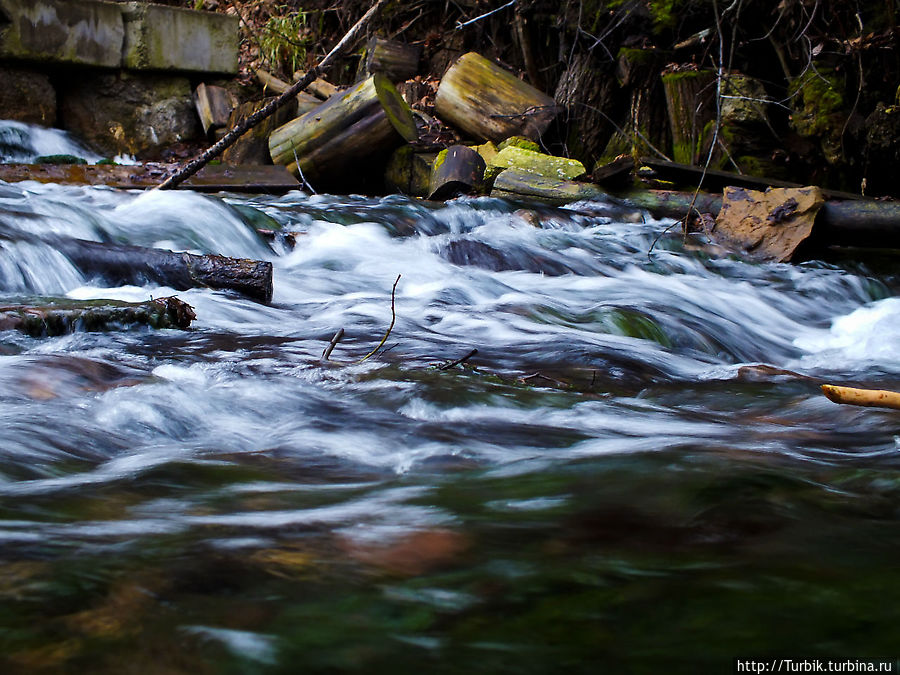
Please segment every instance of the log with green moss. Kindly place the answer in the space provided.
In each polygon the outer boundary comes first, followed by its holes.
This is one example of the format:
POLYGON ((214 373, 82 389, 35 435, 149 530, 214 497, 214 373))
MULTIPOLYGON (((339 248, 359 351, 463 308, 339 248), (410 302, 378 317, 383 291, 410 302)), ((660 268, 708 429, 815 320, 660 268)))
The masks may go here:
POLYGON ((140 325, 158 329, 172 328, 187 329, 196 316, 190 305, 173 296, 137 303, 130 303, 111 300, 75 301, 64 299, 55 299, 36 304, 0 305, 0 330, 17 330, 33 337, 57 336, 82 331, 105 331, 140 325))
POLYGON ((276 129, 269 138, 269 150, 274 163, 286 166, 293 173, 311 181, 333 178, 348 170, 358 170, 361 161, 388 154, 393 149, 418 137, 411 110, 388 78, 380 74, 376 74, 366 80, 332 97, 314 109, 276 129))
POLYGON ((483 183, 485 170, 485 162, 479 153, 474 149, 461 145, 454 145, 438 154, 433 165, 430 180, 429 199, 444 200, 463 194, 471 194, 480 190, 483 183))
POLYGON ((479 140, 500 141, 510 136, 521 135, 534 139, 540 138, 560 109, 554 99, 534 88, 475 52, 462 55, 442 78, 435 99, 435 106, 438 117, 479 140))
POLYGON ((199 255, 153 248, 96 242, 64 237, 47 237, 40 240, 62 252, 81 273, 114 284, 135 284, 156 283, 180 290, 198 287, 207 287, 220 290, 230 290, 260 302, 271 302, 273 290, 273 271, 271 262, 226 257, 218 255, 199 255))
POLYGON ((559 205, 581 200, 599 197, 606 193, 598 187, 591 184, 545 177, 517 169, 506 169, 496 177, 490 196, 518 200, 530 200, 555 205, 559 205))
POLYGON ((401 82, 411 78, 417 74, 422 51, 421 46, 408 44, 402 42, 373 37, 368 42, 360 62, 358 77, 367 77, 376 73, 381 73, 388 77, 392 82, 401 82))

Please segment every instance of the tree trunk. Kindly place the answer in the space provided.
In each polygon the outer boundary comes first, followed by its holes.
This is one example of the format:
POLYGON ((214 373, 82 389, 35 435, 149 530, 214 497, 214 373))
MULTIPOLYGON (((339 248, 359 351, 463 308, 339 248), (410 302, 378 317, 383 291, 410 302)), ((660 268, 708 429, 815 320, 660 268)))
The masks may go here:
POLYGON ((10 305, 0 306, 0 330, 18 330, 34 337, 58 336, 78 331, 104 331, 132 325, 145 325, 156 329, 173 328, 187 329, 196 317, 191 306, 175 297, 165 297, 139 303, 129 303, 112 300, 74 301, 65 299, 50 301, 42 305, 10 305))
POLYGON ((500 198, 532 200, 550 204, 559 205, 581 200, 594 198, 605 194, 601 189, 592 184, 549 178, 516 169, 506 169, 496 177, 492 191, 491 196, 500 198))
POLYGON ((352 169, 359 170, 359 163, 389 152, 406 141, 417 139, 417 131, 410 108, 385 76, 377 74, 338 95, 331 98, 312 110, 275 130, 269 138, 270 155, 275 163, 287 166, 292 173, 312 180, 327 179, 352 169))
POLYGON ((460 57, 444 76, 436 93, 435 104, 437 115, 444 120, 480 140, 501 141, 511 136, 520 135, 536 139, 542 135, 559 110, 554 100, 476 53, 470 52, 460 57))
POLYGON ((616 65, 616 75, 619 86, 625 91, 628 108, 617 115, 615 109, 599 108, 608 116, 623 120, 621 129, 615 131, 605 149, 604 158, 610 160, 620 155, 644 156, 648 154, 665 156, 671 144, 665 94, 659 74, 668 55, 660 50, 629 48, 624 47, 619 50, 616 65))
POLYGON ((438 200, 444 200, 463 194, 470 194, 479 190, 484 181, 485 162, 478 152, 468 147, 460 145, 454 145, 439 153, 433 165, 430 181, 429 199, 438 200))
POLYGON ((200 255, 127 245, 102 243, 63 237, 48 237, 41 240, 60 251, 85 275, 100 277, 108 283, 140 284, 151 282, 182 290, 198 287, 235 291, 254 300, 266 303, 271 301, 273 290, 273 272, 271 262, 232 258, 216 255, 200 255))
POLYGON ((704 160, 712 137, 708 126, 716 121, 716 73, 709 71, 670 72, 661 76, 666 96, 673 146, 673 157, 675 162, 685 164, 697 164, 704 160))
POLYGON ((363 78, 368 77, 376 73, 382 73, 392 82, 400 82, 410 79, 417 74, 422 51, 421 47, 374 37, 368 41, 363 57, 360 62, 358 77, 363 78))
POLYGON ((564 109, 558 121, 563 122, 565 130, 565 154, 578 159, 591 168, 602 156, 614 129, 608 118, 619 118, 614 108, 618 105, 619 91, 608 65, 597 62, 590 54, 578 53, 569 62, 556 87, 554 98, 564 109))

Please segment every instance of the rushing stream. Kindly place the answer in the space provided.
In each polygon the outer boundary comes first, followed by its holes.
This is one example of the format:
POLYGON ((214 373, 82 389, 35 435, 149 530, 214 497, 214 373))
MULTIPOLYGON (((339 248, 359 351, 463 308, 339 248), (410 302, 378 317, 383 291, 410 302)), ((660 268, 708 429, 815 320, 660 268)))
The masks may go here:
POLYGON ((0 331, 0 664, 2 672, 161 673, 435 672, 460 673, 732 672, 732 657, 754 655, 900 656, 900 435, 900 412, 833 405, 819 393, 823 382, 897 390, 900 357, 900 276, 883 261, 755 265, 709 254, 674 228, 654 242, 670 223, 598 201, 555 210, 483 198, 442 203, 290 193, 280 197, 151 192, 0 182, 0 291, 7 302, 40 296, 137 300, 174 294, 194 307, 198 318, 190 331, 138 329, 38 339, 0 331), (275 269, 274 301, 267 307, 225 292, 144 287, 107 288, 81 275, 56 250, 14 237, 22 231, 271 260, 275 269), (258 237, 254 226, 294 232, 295 246, 258 237), (340 328, 346 333, 326 363, 322 352, 340 328), (475 350, 467 362, 441 369, 475 350))

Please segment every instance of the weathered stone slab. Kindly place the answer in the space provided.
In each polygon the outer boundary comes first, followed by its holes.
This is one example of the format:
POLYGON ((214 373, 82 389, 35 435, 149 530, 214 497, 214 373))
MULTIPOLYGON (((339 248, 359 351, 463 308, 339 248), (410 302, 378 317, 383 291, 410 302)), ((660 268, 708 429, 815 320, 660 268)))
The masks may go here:
POLYGON ((110 2, 47 0, 0 0, 0 57, 35 62, 52 62, 107 67, 119 67, 122 56, 121 49, 124 36, 124 25, 120 6, 110 2))
POLYGON ((137 70, 172 70, 196 72, 234 74, 238 72, 239 17, 216 13, 195 11, 140 2, 131 2, 124 5, 125 38, 121 64, 127 68, 137 70))
POLYGON ((0 119, 11 120, 46 126, 53 126, 56 120, 57 104, 56 92, 46 74, 27 69, 0 66, 0 80, 3 84, 0 88, 0 119))

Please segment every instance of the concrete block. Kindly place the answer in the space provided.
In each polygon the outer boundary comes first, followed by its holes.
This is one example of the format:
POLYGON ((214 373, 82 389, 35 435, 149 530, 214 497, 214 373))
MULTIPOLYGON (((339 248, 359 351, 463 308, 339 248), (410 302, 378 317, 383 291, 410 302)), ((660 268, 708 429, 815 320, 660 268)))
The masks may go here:
POLYGON ((124 34, 124 26, 120 6, 111 2, 47 0, 0 0, 0 57, 33 62, 48 62, 108 67, 119 67, 122 58, 121 51, 124 34))
POLYGON ((125 23, 125 38, 122 64, 125 68, 137 70, 164 70, 190 72, 236 74, 238 69, 239 31, 239 17, 215 13, 196 11, 139 2, 131 2, 123 5, 123 15, 125 23))

